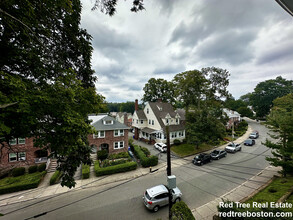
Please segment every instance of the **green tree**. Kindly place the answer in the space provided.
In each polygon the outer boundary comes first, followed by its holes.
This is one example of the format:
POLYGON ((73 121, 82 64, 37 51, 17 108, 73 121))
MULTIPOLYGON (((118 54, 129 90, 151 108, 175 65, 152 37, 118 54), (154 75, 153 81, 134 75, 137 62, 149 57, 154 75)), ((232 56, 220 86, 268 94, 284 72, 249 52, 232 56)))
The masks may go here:
POLYGON ((243 117, 247 117, 251 118, 253 117, 253 113, 252 110, 247 107, 243 106, 241 107, 239 107, 236 111, 243 117))
MULTIPOLYGON (((116 13, 116 8, 118 0, 96 0, 94 5, 92 9, 93 10, 100 9, 101 12, 109 15, 112 16, 116 13)), ((137 12, 145 9, 143 4, 143 0, 133 0, 131 9, 129 9, 133 12, 137 12)))
POLYGON ((144 94, 142 100, 144 102, 154 102, 160 99, 164 102, 175 104, 174 89, 173 83, 163 79, 158 79, 152 78, 148 80, 143 89, 144 90, 144 94))
POLYGON ((133 113, 135 110, 135 103, 133 102, 124 102, 126 103, 121 103, 120 108, 120 112, 122 112, 133 113))
POLYGON ((265 143, 266 146, 272 149, 273 157, 268 157, 266 158, 272 165, 277 166, 281 166, 283 169, 283 177, 289 172, 293 173, 293 95, 292 93, 285 96, 278 98, 273 101, 274 106, 271 111, 268 117, 267 123, 270 130, 275 133, 269 135, 276 141, 271 141, 267 139, 265 143))
POLYGON ((222 114, 221 98, 228 96, 227 88, 229 81, 228 79, 229 71, 214 67, 207 67, 209 68, 204 68, 200 71, 198 70, 188 71, 175 75, 173 82, 175 86, 175 93, 178 101, 184 104, 186 111, 186 131, 187 141, 198 147, 202 142, 214 142, 223 137, 225 130, 223 123, 224 121, 222 114))
POLYGON ((0 28, 1 32, 0 39, 0 49, 1 53, 0 64, 0 106, 8 106, 0 109, 0 116, 1 120, 0 127, 1 147, 12 138, 23 137, 34 137, 34 146, 49 149, 52 155, 56 157, 60 163, 59 170, 64 171, 61 184, 70 187, 75 185, 73 175, 80 163, 89 163, 89 149, 87 141, 87 136, 91 131, 90 123, 87 118, 89 113, 98 113, 104 98, 96 94, 94 84, 96 79, 93 75, 94 71, 91 68, 90 62, 93 49, 90 42, 91 36, 84 30, 79 27, 80 23, 81 4, 79 0, 67 1, 47 0, 41 1, 16 1, 0 1, 0 28))
POLYGON ((293 92, 293 80, 286 80, 280 76, 275 79, 273 79, 267 80, 258 84, 254 90, 250 97, 250 100, 257 117, 265 117, 269 112, 272 105, 273 100, 293 92))

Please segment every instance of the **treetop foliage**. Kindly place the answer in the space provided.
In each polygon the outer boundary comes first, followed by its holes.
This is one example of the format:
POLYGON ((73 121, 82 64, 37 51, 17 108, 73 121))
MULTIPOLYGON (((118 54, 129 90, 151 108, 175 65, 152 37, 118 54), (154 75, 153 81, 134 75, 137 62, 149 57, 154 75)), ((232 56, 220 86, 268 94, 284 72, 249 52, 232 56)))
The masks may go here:
POLYGON ((5 147, 4 142, 9 143, 9 139, 21 137, 34 137, 34 146, 48 150, 57 158, 60 165, 58 169, 63 173, 61 184, 70 187, 75 185, 73 177, 76 170, 80 163, 90 163, 89 151, 87 135, 93 132, 88 119, 88 113, 98 113, 101 109, 104 98, 96 93, 94 83, 96 79, 90 63, 93 49, 90 41, 91 37, 84 29, 79 28, 80 22, 81 4, 79 0, 66 1, 50 0, 39 1, 35 0, 29 0, 18 1, 0 1, 0 12, 1 16, 0 25, 0 49, 1 53, 0 64, 0 126, 1 148, 5 147))

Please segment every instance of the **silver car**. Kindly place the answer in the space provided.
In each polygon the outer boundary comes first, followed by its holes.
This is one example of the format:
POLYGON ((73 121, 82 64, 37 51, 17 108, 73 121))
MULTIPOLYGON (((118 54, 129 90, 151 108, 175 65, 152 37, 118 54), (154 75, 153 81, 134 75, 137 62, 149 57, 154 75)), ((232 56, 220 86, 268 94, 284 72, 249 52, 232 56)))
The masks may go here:
MULTIPOLYGON (((157 185, 159 186, 155 186, 146 190, 143 196, 143 201, 145 205, 149 210, 154 210, 152 211, 157 212, 159 209, 161 207, 169 204, 169 192, 167 186, 163 185, 157 185)), ((172 202, 175 203, 180 201, 181 199, 182 194, 178 187, 171 189, 172 197, 172 202)))

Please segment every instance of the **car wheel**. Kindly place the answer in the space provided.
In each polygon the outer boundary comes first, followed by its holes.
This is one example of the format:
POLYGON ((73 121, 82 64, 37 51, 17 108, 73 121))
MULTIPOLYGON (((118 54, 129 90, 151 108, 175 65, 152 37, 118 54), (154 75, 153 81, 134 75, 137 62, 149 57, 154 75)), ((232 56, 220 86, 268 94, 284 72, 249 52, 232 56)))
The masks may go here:
POLYGON ((202 167, 203 163, 203 162, 201 162, 200 164, 202 167))
POLYGON ((238 150, 241 151, 241 148, 238 150))
POLYGON ((175 198, 177 199, 173 202, 175 203, 180 202, 181 199, 179 198, 175 198))
POLYGON ((154 212, 157 212, 159 210, 159 206, 155 206, 153 209, 154 212))

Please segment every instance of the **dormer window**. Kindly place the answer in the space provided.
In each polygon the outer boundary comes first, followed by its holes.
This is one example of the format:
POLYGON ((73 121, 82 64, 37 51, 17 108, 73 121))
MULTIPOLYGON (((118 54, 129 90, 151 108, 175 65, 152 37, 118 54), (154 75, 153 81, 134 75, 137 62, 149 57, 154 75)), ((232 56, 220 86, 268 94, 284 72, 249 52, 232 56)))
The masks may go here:
POLYGON ((112 125, 113 124, 113 120, 104 120, 104 125, 112 125))
POLYGON ((166 119, 166 124, 169 124, 169 119, 166 119))
POLYGON ((149 114, 149 109, 147 107, 147 114, 149 114))
POLYGON ((178 126, 179 122, 179 119, 177 117, 176 119, 176 123, 178 126))

